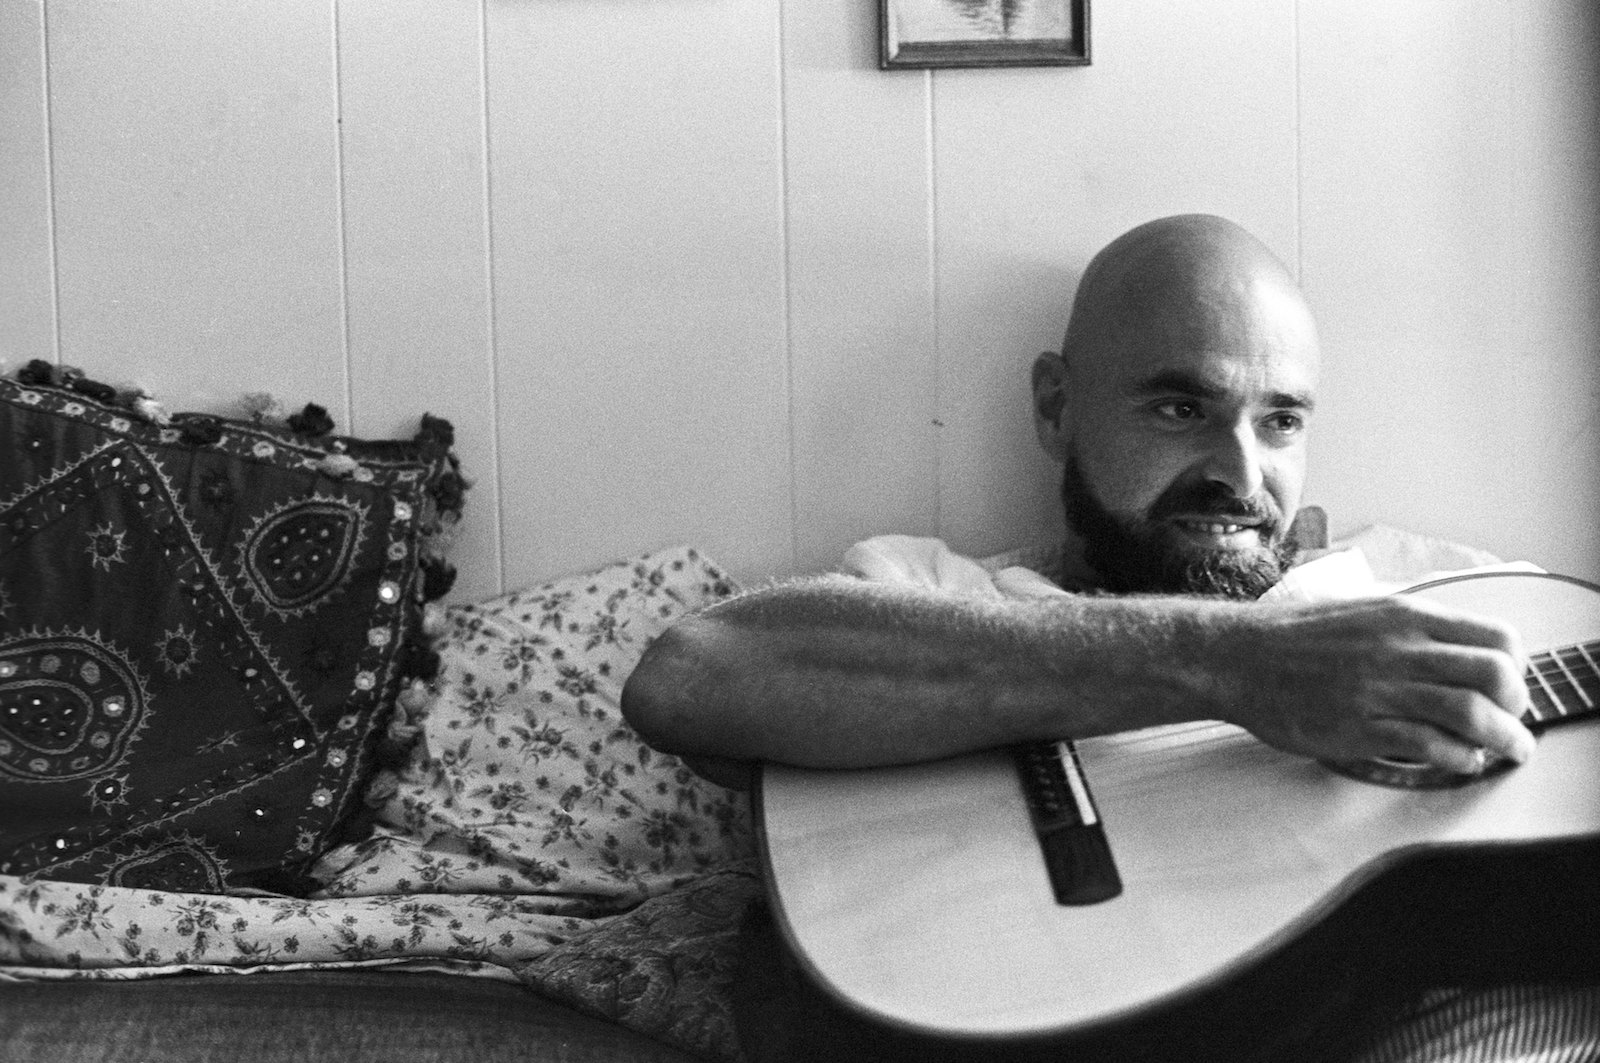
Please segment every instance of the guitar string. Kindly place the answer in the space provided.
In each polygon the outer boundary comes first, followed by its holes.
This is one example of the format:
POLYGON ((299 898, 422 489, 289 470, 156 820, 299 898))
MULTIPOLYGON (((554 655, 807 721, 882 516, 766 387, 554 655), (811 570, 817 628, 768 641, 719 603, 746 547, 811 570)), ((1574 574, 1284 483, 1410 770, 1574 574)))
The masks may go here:
POLYGON ((1600 670, 1594 667, 1590 649, 1600 649, 1595 643, 1589 643, 1559 648, 1536 655, 1531 659, 1529 671, 1533 680, 1529 683, 1530 698, 1535 704, 1537 718, 1548 719, 1547 707, 1539 704, 1536 695, 1542 692, 1557 717, 1583 714, 1594 710, 1597 704, 1596 698, 1590 696, 1585 680, 1594 686, 1596 696, 1600 698, 1600 670), (1557 691, 1575 692, 1582 703, 1578 708, 1570 708, 1557 691), (1562 659, 1562 654, 1578 654, 1589 667, 1585 668, 1575 660, 1570 665, 1562 659))
POLYGON ((1107 740, 1122 743, 1129 743, 1141 741, 1162 741, 1194 732, 1211 730, 1219 725, 1222 721, 1210 720, 1199 720, 1169 725, 1160 725, 1128 732, 1099 736, 1081 741, 1107 740))
POLYGON ((1596 691, 1600 693, 1600 669, 1595 666, 1592 657, 1580 646, 1553 651, 1548 655, 1555 666, 1554 670, 1543 670, 1535 663, 1534 672, 1565 687, 1575 688, 1586 708, 1593 708, 1596 702, 1590 698, 1585 682, 1595 686, 1596 691), (1575 659, 1569 662, 1562 655, 1577 652, 1584 658, 1581 662, 1575 659))
MULTIPOLYGON (((1102 736, 1078 740, 1077 744, 1081 755, 1090 756, 1098 763, 1135 761, 1145 763, 1158 763, 1184 759, 1201 748, 1232 740, 1244 741, 1252 737, 1243 729, 1223 721, 1204 721, 1153 734, 1135 733, 1125 736, 1102 736)), ((1563 715, 1570 714, 1566 709, 1559 709, 1563 715)))
MULTIPOLYGON (((1234 725, 1218 721, 1200 721, 1166 728, 1149 729, 1152 733, 1135 732, 1125 737, 1107 736, 1079 740, 1080 751, 1093 760, 1097 769, 1102 765, 1114 768, 1131 763, 1142 767, 1157 768, 1164 764, 1188 760, 1199 749, 1227 742, 1246 744, 1256 742, 1248 732, 1234 725)), ((1600 651, 1600 643, 1587 643, 1559 648, 1534 655, 1530 660, 1529 676, 1546 681, 1546 685, 1577 689, 1580 696, 1588 700, 1581 684, 1584 677, 1600 681, 1600 676, 1576 677, 1562 665, 1557 655, 1570 652, 1600 651)), ((1557 713, 1563 716, 1575 714, 1551 691, 1549 696, 1557 713)), ((1529 679, 1530 698, 1540 688, 1529 679)), ((1584 710, 1592 709, 1594 703, 1589 701, 1584 710)))
POLYGON ((1080 743, 1080 754, 1096 763, 1130 763, 1142 765, 1155 765, 1188 759, 1197 751, 1224 743, 1234 742, 1239 743, 1256 741, 1247 731, 1230 724, 1217 722, 1208 725, 1209 737, 1196 737, 1151 749, 1154 740, 1112 744, 1092 747, 1084 752, 1080 743))
MULTIPOLYGON (((1208 759, 1185 755, 1192 750, 1174 751, 1171 755, 1145 758, 1135 756, 1119 760, 1102 761, 1097 759, 1085 765, 1097 794, 1109 796, 1142 789, 1153 783, 1164 783, 1187 774, 1210 774, 1214 763, 1208 759)), ((1266 757, 1279 756, 1278 751, 1256 740, 1246 732, 1236 731, 1222 735, 1200 744, 1209 751, 1231 744, 1246 752, 1257 752, 1266 757)))
POLYGON ((1582 703, 1582 711, 1589 711, 1595 708, 1597 700, 1589 694, 1591 687, 1600 698, 1600 670, 1589 650, 1600 650, 1600 645, 1591 643, 1558 648, 1535 656, 1531 662, 1530 672, 1541 687, 1547 688, 1560 715, 1572 714, 1551 688, 1576 692, 1582 703), (1563 657, 1577 655, 1569 661, 1563 657))
POLYGON ((1081 756, 1098 772, 1104 768, 1124 772, 1131 768, 1149 768, 1151 776, 1164 766, 1192 761, 1196 754, 1222 744, 1263 745, 1247 731, 1234 725, 1219 722, 1191 729, 1181 736, 1155 736, 1119 741, 1103 739, 1080 740, 1077 744, 1081 756), (1213 732, 1208 736, 1201 736, 1205 730, 1213 732))
POLYGON ((1574 683, 1581 685, 1585 679, 1593 680, 1600 679, 1600 672, 1583 660, 1559 653, 1549 655, 1556 671, 1574 683))
POLYGON ((1174 725, 1170 729, 1158 728, 1160 734, 1146 734, 1139 732, 1099 736, 1074 741, 1081 757, 1096 763, 1129 762, 1158 763, 1184 757, 1196 748, 1246 734, 1232 725, 1217 721, 1197 721, 1188 724, 1174 725))

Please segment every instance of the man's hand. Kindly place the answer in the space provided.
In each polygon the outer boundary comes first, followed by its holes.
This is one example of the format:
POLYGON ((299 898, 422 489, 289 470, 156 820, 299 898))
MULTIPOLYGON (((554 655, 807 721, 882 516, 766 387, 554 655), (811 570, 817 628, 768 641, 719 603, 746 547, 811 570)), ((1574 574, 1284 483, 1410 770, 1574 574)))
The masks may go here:
POLYGON ((1241 687, 1218 692, 1230 707, 1223 718, 1244 727, 1268 743, 1291 752, 1335 760, 1384 758, 1425 763, 1449 772, 1472 775, 1499 759, 1523 762, 1534 753, 1534 738, 1519 718, 1527 708, 1526 659, 1517 632, 1502 622, 1449 609, 1422 599, 1401 596, 1311 605, 1271 607, 1276 615, 1256 613, 1256 630, 1241 632, 1243 667, 1222 672, 1241 687))

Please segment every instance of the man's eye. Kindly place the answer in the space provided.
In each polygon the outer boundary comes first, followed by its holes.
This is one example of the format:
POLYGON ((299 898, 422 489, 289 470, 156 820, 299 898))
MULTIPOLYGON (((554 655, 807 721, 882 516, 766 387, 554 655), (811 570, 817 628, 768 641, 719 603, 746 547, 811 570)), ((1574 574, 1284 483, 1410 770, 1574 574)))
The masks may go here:
POLYGON ((1199 403, 1189 400, 1174 399, 1162 401, 1154 405, 1153 409, 1161 417, 1177 421, 1193 420, 1201 416, 1201 409, 1199 403))
POLYGON ((1304 419, 1299 414, 1285 412, 1275 414, 1268 418, 1266 422, 1268 429, 1281 435, 1290 435, 1300 432, 1305 426, 1304 419))

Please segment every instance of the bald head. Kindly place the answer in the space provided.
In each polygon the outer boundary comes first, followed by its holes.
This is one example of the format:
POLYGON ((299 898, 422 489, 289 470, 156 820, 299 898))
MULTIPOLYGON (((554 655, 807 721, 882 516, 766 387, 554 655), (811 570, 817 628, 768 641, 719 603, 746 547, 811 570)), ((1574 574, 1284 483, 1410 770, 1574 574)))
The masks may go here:
POLYGON ((1309 312, 1291 274, 1264 244, 1237 224, 1213 215, 1193 214, 1161 218, 1134 228, 1112 242, 1091 260, 1078 287, 1062 353, 1070 366, 1116 357, 1132 343, 1205 349, 1251 342, 1250 333, 1262 326, 1314 333, 1309 312))
POLYGON ((1231 221, 1208 215, 1182 215, 1146 223, 1121 236, 1093 258, 1080 283, 1061 354, 1043 354, 1034 365, 1035 415, 1042 445, 1065 466, 1069 559, 1075 552, 1101 582, 1119 589, 1173 589, 1228 585, 1256 594, 1282 570, 1286 531, 1299 503, 1305 470, 1306 438, 1321 360, 1312 316, 1291 274, 1261 242, 1231 221))

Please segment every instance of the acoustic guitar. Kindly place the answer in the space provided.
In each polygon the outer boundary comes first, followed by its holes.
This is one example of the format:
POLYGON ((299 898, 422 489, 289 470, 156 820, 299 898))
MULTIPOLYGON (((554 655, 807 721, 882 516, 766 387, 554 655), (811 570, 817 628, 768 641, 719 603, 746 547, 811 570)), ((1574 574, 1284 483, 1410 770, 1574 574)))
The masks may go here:
POLYGON ((1540 737, 1531 761, 1463 780, 1399 762, 1331 766, 1276 750, 1229 724, 1196 723, 883 769, 839 771, 763 766, 756 795, 770 900, 788 944, 821 987, 852 1011, 906 1032, 962 1039, 1074 1035, 1132 1021, 1231 981, 1319 924, 1364 885, 1440 848, 1513 847, 1594 839, 1600 832, 1600 587, 1552 574, 1500 573, 1446 579, 1408 590, 1443 604, 1505 619, 1519 629, 1530 652, 1528 724, 1540 737))

